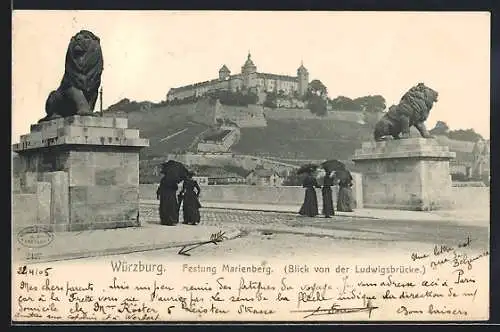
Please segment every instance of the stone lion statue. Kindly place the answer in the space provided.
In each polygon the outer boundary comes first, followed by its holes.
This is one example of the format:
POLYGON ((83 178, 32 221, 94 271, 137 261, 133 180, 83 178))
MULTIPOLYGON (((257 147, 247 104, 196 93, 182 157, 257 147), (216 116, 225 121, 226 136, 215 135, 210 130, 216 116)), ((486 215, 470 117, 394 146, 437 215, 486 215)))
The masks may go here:
POLYGON ((375 124, 374 137, 377 141, 383 140, 387 136, 391 136, 395 139, 405 138, 409 138, 410 128, 414 125, 423 138, 434 138, 428 131, 424 123, 427 119, 431 109, 438 98, 438 92, 428 87, 423 83, 419 83, 403 95, 399 104, 391 106, 386 114, 375 124))
POLYGON ((91 32, 86 30, 82 30, 71 38, 66 54, 65 63, 65 71, 60 85, 57 90, 51 92, 48 96, 45 107, 47 116, 38 122, 48 120, 58 117, 65 117, 75 115, 92 115, 98 96, 98 90, 101 83, 101 77, 103 69, 103 57, 99 38, 91 32))

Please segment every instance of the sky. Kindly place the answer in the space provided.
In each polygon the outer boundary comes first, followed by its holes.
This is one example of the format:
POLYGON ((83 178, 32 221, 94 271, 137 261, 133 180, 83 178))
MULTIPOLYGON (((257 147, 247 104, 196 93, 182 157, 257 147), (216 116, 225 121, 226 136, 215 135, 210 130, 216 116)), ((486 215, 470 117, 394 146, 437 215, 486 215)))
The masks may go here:
POLYGON ((158 102, 164 100, 170 88, 216 78, 220 67, 225 63, 234 74, 239 73, 249 51, 259 72, 294 75, 302 60, 310 75, 310 79, 320 79, 327 87, 330 98, 341 95, 353 98, 362 96, 379 94, 385 97, 388 106, 396 103, 411 86, 423 82, 439 92, 439 100, 432 109, 426 125, 431 129, 438 120, 445 121, 451 129, 472 129, 489 139, 490 120, 490 14, 486 12, 302 12, 190 11, 180 12, 162 11, 13 11, 12 141, 18 143, 20 135, 28 133, 30 126, 45 115, 44 105, 49 92, 57 88, 64 72, 65 54, 70 38, 82 29, 90 30, 100 37, 104 60, 102 80, 104 109, 122 99, 158 102))

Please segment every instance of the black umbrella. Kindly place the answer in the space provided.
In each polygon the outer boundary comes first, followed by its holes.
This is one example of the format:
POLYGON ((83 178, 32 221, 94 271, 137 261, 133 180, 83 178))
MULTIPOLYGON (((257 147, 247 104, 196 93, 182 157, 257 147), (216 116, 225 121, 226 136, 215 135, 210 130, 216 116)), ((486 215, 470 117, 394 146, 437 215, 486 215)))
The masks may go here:
POLYGON ((328 171, 336 171, 345 170, 346 168, 345 164, 337 160, 333 159, 332 160, 328 160, 322 163, 321 162, 321 167, 328 171))
POLYGON ((167 177, 167 182, 172 182, 179 183, 187 178, 188 172, 189 172, 185 165, 177 161, 171 160, 161 164, 162 168, 160 172, 165 175, 166 179, 167 177))
POLYGON ((307 173, 311 173, 315 171, 318 167, 318 165, 314 164, 307 164, 303 165, 297 170, 296 174, 301 175, 299 174, 307 173))
POLYGON ((339 180, 341 182, 349 184, 351 183, 353 179, 351 173, 346 169, 341 169, 335 172, 335 178, 339 180))

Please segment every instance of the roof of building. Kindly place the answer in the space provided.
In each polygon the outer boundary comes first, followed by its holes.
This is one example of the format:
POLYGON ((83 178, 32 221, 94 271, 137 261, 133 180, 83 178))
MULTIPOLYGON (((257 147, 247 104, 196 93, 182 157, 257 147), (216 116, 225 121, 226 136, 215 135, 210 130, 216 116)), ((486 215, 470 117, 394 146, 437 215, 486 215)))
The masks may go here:
POLYGON ((223 80, 222 80, 218 78, 210 80, 201 82, 183 86, 175 88, 171 88, 169 91, 169 93, 182 91, 191 90, 191 89, 200 87, 212 85, 216 83, 225 82, 227 81, 223 80))
POLYGON ((232 131, 230 130, 224 130, 222 131, 209 134, 208 134, 202 138, 204 142, 205 141, 220 141, 225 137, 232 131))
POLYGON ((289 81, 298 82, 298 77, 294 76, 284 75, 268 73, 257 73, 257 76, 260 78, 270 79, 281 80, 289 81))
POLYGON ((251 55, 249 51, 246 62, 244 63, 243 67, 255 67, 255 65, 252 60, 251 57, 251 55))
POLYGON ((219 72, 225 72, 230 73, 230 71, 228 67, 224 64, 220 69, 219 72))
POLYGON ((299 68, 298 67, 298 72, 302 72, 306 73, 308 72, 306 68, 304 66, 302 61, 301 60, 301 64, 299 68))

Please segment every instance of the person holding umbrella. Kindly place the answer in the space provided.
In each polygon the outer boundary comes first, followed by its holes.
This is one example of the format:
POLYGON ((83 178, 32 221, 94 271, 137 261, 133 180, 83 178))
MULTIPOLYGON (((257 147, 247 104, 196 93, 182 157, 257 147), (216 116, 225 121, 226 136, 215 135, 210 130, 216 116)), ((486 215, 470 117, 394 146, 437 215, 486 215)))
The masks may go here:
POLYGON ((303 187, 306 188, 304 201, 298 213, 303 216, 314 217, 318 215, 318 206, 317 197, 316 193, 315 188, 321 188, 313 174, 316 170, 317 166, 313 165, 305 165, 298 170, 297 174, 305 173, 306 175, 303 181, 303 187))
POLYGON ((161 172, 163 175, 156 193, 160 203, 159 211, 161 224, 164 225, 173 226, 177 224, 179 220, 179 205, 177 197, 178 184, 186 178, 188 172, 186 167, 181 163, 171 160, 162 164, 161 172))
POLYGON ((201 190, 196 180, 193 179, 194 173, 190 171, 187 175, 187 179, 184 180, 183 185, 182 191, 180 195, 183 201, 183 224, 195 225, 200 223, 200 214, 199 210, 201 206, 199 201, 199 197, 201 190))
MULTIPOLYGON (((335 171, 335 182, 332 177, 332 179, 327 181, 333 184, 333 183, 338 181, 339 185, 339 191, 337 199, 337 211, 348 212, 352 212, 351 201, 351 196, 352 176, 345 166, 345 164, 337 160, 332 159, 324 162, 320 165, 326 170, 335 171)), ((325 197, 323 194, 324 204, 325 209, 325 197)), ((325 192, 328 196, 328 191, 326 188, 325 192)), ((330 194, 331 196, 331 189, 330 194)), ((332 206, 333 209, 333 203, 332 206)))
POLYGON ((325 218, 331 218, 331 216, 335 215, 335 212, 333 204, 332 191, 331 187, 334 185, 334 178, 333 173, 328 167, 324 167, 325 173, 322 189, 323 207, 322 211, 325 218))
POLYGON ((346 171, 340 171, 336 176, 339 180, 339 191, 337 201, 337 210, 344 212, 353 212, 352 203, 352 190, 351 190, 353 178, 349 171, 345 170, 346 171))

